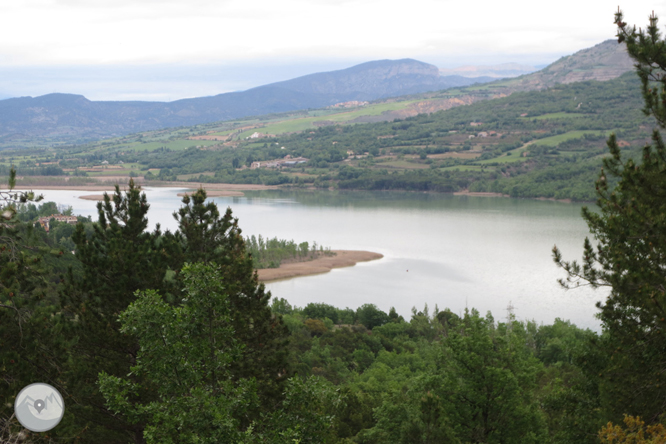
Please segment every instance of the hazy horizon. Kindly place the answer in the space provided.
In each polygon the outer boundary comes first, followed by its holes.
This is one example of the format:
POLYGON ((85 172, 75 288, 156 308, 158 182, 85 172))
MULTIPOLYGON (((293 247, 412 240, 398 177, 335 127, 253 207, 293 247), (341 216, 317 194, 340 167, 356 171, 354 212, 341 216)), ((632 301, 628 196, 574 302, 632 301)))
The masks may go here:
MULTIPOLYGON (((524 0, 459 2, 448 0, 413 0, 408 8, 396 1, 360 0, 287 0, 278 3, 261 0, 196 0, 185 2, 181 0, 28 0, 0 5, 5 24, 0 33, 0 98, 42 95, 55 92, 81 94, 92 100, 138 100, 167 101, 239 91, 308 74, 345 68, 372 60, 412 58, 441 68, 508 63, 541 66, 614 37, 613 15, 618 4, 602 0, 579 2, 565 0, 556 7, 537 5, 524 0)), ((635 0, 622 6, 627 23, 645 26, 652 11, 659 15, 666 11, 666 4, 653 0, 635 0)))
MULTIPOLYGON (((316 73, 344 69, 373 60, 357 61, 322 61, 313 63, 277 64, 263 66, 250 64, 233 66, 217 65, 182 66, 174 65, 121 66, 37 67, 0 67, 0 100, 19 97, 36 97, 53 93, 78 94, 95 101, 163 101, 168 102, 186 98, 210 96, 229 92, 242 91, 256 87, 316 73)), ((540 69, 561 58, 557 57, 549 63, 532 64, 524 62, 502 61, 481 64, 465 63, 456 64, 451 67, 434 65, 441 69, 453 69, 468 66, 491 66, 514 63, 540 69)))

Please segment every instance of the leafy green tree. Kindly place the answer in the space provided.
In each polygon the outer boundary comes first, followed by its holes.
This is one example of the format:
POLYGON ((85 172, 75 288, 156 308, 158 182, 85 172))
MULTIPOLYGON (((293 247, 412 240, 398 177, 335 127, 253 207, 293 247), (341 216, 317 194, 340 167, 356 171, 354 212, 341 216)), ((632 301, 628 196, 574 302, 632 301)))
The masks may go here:
POLYGON ((230 364, 241 357, 242 345, 235 337, 232 325, 229 298, 220 272, 211 266, 196 264, 182 268, 184 287, 182 303, 178 306, 171 306, 154 290, 140 292, 137 299, 120 316, 121 332, 137 338, 140 346, 135 365, 131 366, 131 372, 151 384, 156 393, 149 397, 142 396, 139 385, 133 380, 104 373, 100 374, 100 388, 112 410, 123 414, 132 422, 146 424, 144 435, 148 443, 178 442, 187 443, 239 442, 241 432, 237 417, 242 415, 257 401, 255 384, 250 380, 231 381, 230 364))
POLYGON ((327 318, 336 323, 338 322, 338 309, 335 307, 328 304, 322 303, 309 303, 303 310, 303 315, 310 318, 324 320, 322 319, 327 318))
MULTIPOLYGON (((546 441, 546 424, 537 399, 537 383, 542 367, 528 346, 529 336, 524 325, 515 321, 505 324, 496 324, 490 315, 484 318, 473 310, 468 312, 435 341, 431 341, 425 332, 418 333, 418 351, 412 355, 405 353, 381 353, 374 365, 364 373, 364 377, 377 379, 382 388, 382 400, 374 412, 376 425, 357 434, 361 442, 396 443, 437 443, 442 442, 483 443, 536 443, 546 441), (396 368, 385 376, 380 376, 380 371, 388 366, 396 368), (404 379, 408 367, 413 371, 404 379)), ((401 324, 389 323, 372 331, 374 335, 383 333, 387 327, 394 328, 401 324)))
POLYGON ((145 422, 144 437, 148 443, 214 443, 223 442, 318 443, 331 442, 333 438, 333 421, 335 414, 343 404, 340 395, 327 383, 317 378, 305 380, 294 378, 285 384, 285 395, 279 409, 265 414, 259 419, 251 418, 249 413, 259 403, 255 379, 238 379, 233 374, 231 363, 243 358, 243 345, 236 337, 233 325, 231 304, 225 281, 218 266, 199 263, 185 266, 182 271, 184 286, 182 302, 176 306, 169 305, 156 291, 139 292, 137 300, 120 315, 121 331, 138 338, 141 348, 135 365, 131 368, 132 374, 142 377, 154 390, 149 397, 142 395, 140 387, 131 379, 101 373, 99 379, 100 388, 112 411, 123 414, 132 422, 145 422), (249 425, 245 426, 238 418, 245 416, 249 425))
MULTIPOLYGON (((618 422, 624 413, 639 416, 652 423, 666 412, 666 374, 665 370, 666 330, 666 217, 666 149, 659 129, 654 129, 651 143, 643 148, 641 163, 623 158, 615 135, 611 135, 607 143, 611 156, 604 159, 604 166, 597 182, 598 212, 583 208, 583 214, 597 245, 585 238, 582 264, 563 261, 559 249, 554 248, 554 259, 567 273, 567 278, 560 283, 567 288, 583 285, 608 288, 610 293, 604 302, 597 304, 606 337, 603 346, 609 359, 608 364, 601 373, 600 392, 602 403, 611 420, 618 422), (608 184, 617 181, 616 187, 608 184)), ((635 61, 641 82, 646 114, 655 117, 659 127, 666 128, 666 78, 663 73, 666 68, 666 45, 657 28, 657 17, 653 14, 645 31, 628 28, 619 10, 616 16, 619 42, 626 42, 629 54, 635 61)))
POLYGON ((362 324, 368 329, 372 329, 375 327, 383 325, 389 321, 389 316, 384 312, 379 309, 376 305, 372 304, 365 304, 357 309, 356 314, 358 321, 362 324))
POLYGON ((507 324, 496 325, 490 314, 485 319, 473 311, 464 315, 457 329, 449 331, 449 335, 443 342, 443 352, 440 377, 442 382, 438 400, 433 398, 430 403, 441 403, 445 415, 452 426, 454 434, 463 442, 508 443, 542 442, 545 434, 545 424, 534 393, 541 365, 526 347, 526 333, 522 324, 512 320, 507 324))

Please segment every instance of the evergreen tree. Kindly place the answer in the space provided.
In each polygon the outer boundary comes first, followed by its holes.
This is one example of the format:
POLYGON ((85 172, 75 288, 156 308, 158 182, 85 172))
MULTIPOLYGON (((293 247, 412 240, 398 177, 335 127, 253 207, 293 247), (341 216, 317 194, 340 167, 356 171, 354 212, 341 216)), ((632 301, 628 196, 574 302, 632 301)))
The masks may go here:
POLYGON ((72 238, 76 246, 76 256, 82 265, 82 276, 76 276, 70 271, 66 290, 63 294, 64 308, 74 321, 65 326, 65 333, 76 340, 65 364, 64 377, 74 398, 71 410, 79 426, 87 430, 86 440, 105 442, 126 442, 129 436, 137 442, 143 441, 143 428, 141 424, 128 424, 126 419, 110 413, 96 385, 98 373, 103 372, 113 375, 127 375, 131 366, 135 364, 139 349, 137 338, 119 331, 118 316, 134 300, 136 291, 153 289, 172 298, 177 286, 169 265, 174 265, 177 249, 174 244, 169 242, 172 236, 163 236, 158 226, 153 233, 147 231, 147 214, 149 207, 144 193, 130 180, 128 190, 123 194, 117 185, 113 197, 105 193, 103 202, 98 203, 98 222, 93 225, 93 233, 88 237, 82 224, 78 224, 72 238))
POLYGON ((174 216, 179 224, 178 234, 181 241, 184 261, 191 263, 200 262, 217 264, 225 282, 225 289, 229 296, 230 309, 235 336, 244 346, 241 359, 232 362, 231 371, 234 378, 256 378, 263 409, 272 410, 281 397, 281 384, 289 375, 286 343, 288 339, 288 330, 282 322, 280 315, 273 314, 268 304, 270 295, 258 281, 251 256, 246 252, 245 242, 241 234, 237 219, 233 218, 230 207, 221 218, 217 206, 212 202, 205 202, 207 196, 205 190, 200 189, 191 195, 183 198, 183 205, 174 216))
POLYGON ((13 400, 23 387, 36 381, 44 381, 62 389, 59 379, 58 368, 54 365, 54 358, 66 348, 64 339, 53 335, 52 325, 61 316, 57 309, 58 300, 56 288, 59 279, 53 273, 50 261, 60 257, 62 253, 51 249, 37 236, 31 225, 21 222, 18 217, 19 206, 28 202, 41 200, 41 196, 36 197, 34 193, 14 191, 16 172, 12 167, 10 172, 9 191, 0 191, 0 424, 0 442, 12 442, 22 428, 16 421, 10 422, 13 412, 13 400))
MULTIPOLYGON (((583 208, 583 216, 597 242, 596 247, 586 238, 582 263, 563 261, 558 248, 554 248, 554 260, 569 274, 561 284, 568 288, 583 284, 611 289, 608 298, 598 305, 605 334, 597 345, 607 352, 608 364, 601 373, 600 389, 602 404, 613 421, 620 422, 623 413, 638 415, 652 423, 666 412, 666 255, 666 146, 657 127, 653 132, 652 143, 644 146, 641 163, 637 163, 632 159, 623 159, 614 134, 607 143, 611 156, 604 160, 604 166, 597 182, 599 212, 583 208), (619 179, 617 186, 611 188, 609 181, 619 179)), ((645 104, 644 112, 655 117, 659 127, 666 128, 666 44, 657 29, 657 17, 653 14, 645 31, 628 28, 620 10, 616 16, 619 42, 626 42, 629 54, 636 62, 645 104)))

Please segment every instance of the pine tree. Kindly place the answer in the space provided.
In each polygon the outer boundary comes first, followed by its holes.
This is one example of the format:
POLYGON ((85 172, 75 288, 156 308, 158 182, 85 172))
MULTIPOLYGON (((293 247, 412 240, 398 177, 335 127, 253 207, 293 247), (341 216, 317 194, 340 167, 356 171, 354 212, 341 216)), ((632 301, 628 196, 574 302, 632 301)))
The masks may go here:
POLYGON ((110 413, 97 387, 97 377, 100 372, 121 376, 127 375, 131 366, 135 364, 139 348, 137 338, 119 332, 118 316, 136 298, 135 292, 152 288, 173 300, 177 287, 173 269, 178 256, 178 248, 171 241, 174 236, 164 236, 158 226, 154 232, 147 232, 149 206, 144 193, 130 180, 128 190, 123 194, 117 185, 113 197, 105 193, 104 202, 98 203, 98 222, 93 225, 92 236, 87 235, 82 224, 78 224, 72 238, 76 246, 76 256, 82 264, 82 276, 76 276, 70 271, 66 290, 63 294, 64 309, 74 320, 65 326, 66 334, 76 339, 66 362, 64 375, 74 399, 72 411, 81 428, 87 428, 86 440, 90 442, 98 438, 103 442, 126 442, 128 436, 141 443, 143 439, 143 428, 141 424, 128 424, 126 420, 110 413))
POLYGON ((236 337, 244 346, 242 358, 232 363, 231 372, 235 379, 256 378, 263 408, 271 410, 281 398, 282 384, 290 374, 287 362, 287 347, 288 331, 279 316, 272 313, 268 304, 270 295, 258 281, 251 257, 246 251, 245 242, 241 234, 237 219, 233 218, 230 207, 221 218, 217 207, 214 202, 205 203, 207 196, 205 190, 200 189, 191 195, 183 198, 183 205, 174 216, 179 223, 179 232, 184 260, 191 263, 200 262, 219 265, 225 284, 225 288, 228 293, 233 326, 236 337))
MULTIPOLYGON (((652 143, 643 148, 641 163, 623 157, 614 134, 607 142, 611 156, 606 158, 597 185, 599 213, 584 207, 583 216, 597 242, 596 247, 586 238, 582 263, 563 261, 558 248, 554 248, 554 259, 569 275, 560 283, 568 289, 582 284, 611 289, 608 298, 598 305, 604 333, 597 345, 607 352, 609 364, 602 373, 601 391, 602 403, 613 421, 621 421, 623 413, 638 415, 652 423, 666 411, 666 273, 666 147, 657 127, 652 133, 652 143), (619 178, 618 186, 610 187, 608 177, 619 178)), ((657 29, 657 18, 653 13, 646 31, 631 29, 623 21, 622 12, 617 12, 618 42, 626 42, 629 55, 635 60, 645 103, 644 113, 655 117, 659 127, 666 128, 666 44, 657 29)))
POLYGON ((37 236, 31 225, 21 222, 16 215, 20 205, 41 200, 41 196, 36 196, 30 192, 14 191, 16 172, 12 167, 10 174, 9 191, 0 191, 0 420, 0 442, 13 440, 22 428, 16 421, 8 422, 13 413, 13 399, 23 387, 35 381, 44 381, 61 388, 58 379, 58 368, 53 365, 54 358, 67 347, 62 338, 53 335, 52 326, 60 316, 57 309, 58 301, 56 288, 58 281, 46 261, 56 261, 63 253, 51 249, 37 236))

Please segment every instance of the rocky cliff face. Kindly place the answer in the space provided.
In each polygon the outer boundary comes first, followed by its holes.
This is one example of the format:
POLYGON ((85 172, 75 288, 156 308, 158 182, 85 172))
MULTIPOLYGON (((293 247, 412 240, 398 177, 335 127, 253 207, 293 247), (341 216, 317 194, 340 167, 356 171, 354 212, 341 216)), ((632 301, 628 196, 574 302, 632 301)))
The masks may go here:
POLYGON ((616 78, 625 73, 634 70, 633 63, 626 50, 626 45, 618 44, 616 40, 608 40, 592 47, 579 51, 569 56, 564 57, 540 71, 521 77, 516 85, 522 90, 542 89, 557 84, 564 84, 592 80, 604 81, 616 78))

